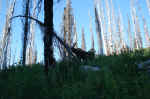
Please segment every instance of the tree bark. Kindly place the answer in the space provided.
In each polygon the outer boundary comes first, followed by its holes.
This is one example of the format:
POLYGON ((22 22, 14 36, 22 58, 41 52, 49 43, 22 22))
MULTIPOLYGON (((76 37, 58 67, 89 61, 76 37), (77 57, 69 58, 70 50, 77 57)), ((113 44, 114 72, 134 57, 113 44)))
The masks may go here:
POLYGON ((44 23, 45 27, 44 40, 44 56, 45 68, 45 72, 47 76, 48 74, 48 68, 50 65, 51 67, 53 63, 54 65, 54 61, 55 61, 53 57, 53 41, 52 43, 53 35, 53 31, 54 33, 53 28, 53 0, 44 0, 44 23))
MULTIPOLYGON (((25 67, 26 58, 26 54, 27 44, 27 40, 29 28, 29 18, 27 17, 25 19, 24 32, 23 37, 24 35, 23 44, 23 51, 22 55, 23 59, 22 63, 25 67)), ((26 2, 25 15, 25 16, 28 16, 29 12, 29 5, 30 1, 28 0, 26 2)))

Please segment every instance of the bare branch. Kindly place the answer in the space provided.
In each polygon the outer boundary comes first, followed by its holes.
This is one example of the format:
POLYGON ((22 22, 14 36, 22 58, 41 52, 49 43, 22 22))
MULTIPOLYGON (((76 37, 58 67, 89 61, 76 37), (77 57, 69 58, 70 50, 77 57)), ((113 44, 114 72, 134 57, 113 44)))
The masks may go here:
MULTIPOLYGON (((57 40, 67 49, 68 53, 72 56, 74 56, 72 53, 71 49, 68 44, 67 44, 58 36, 56 32, 53 33, 54 38, 55 36, 57 40)), ((28 17, 28 18, 33 20, 36 21, 36 22, 39 26, 43 28, 44 27, 45 27, 44 23, 35 18, 34 18, 30 16, 26 16, 18 15, 19 16, 15 16, 11 18, 11 20, 18 17, 24 17, 22 18, 28 17)))
POLYGON ((32 17, 33 16, 28 16, 20 15, 16 15, 18 16, 14 16, 11 18, 9 19, 11 20, 15 18, 20 18, 20 17, 24 18, 28 17, 28 18, 33 20, 41 26, 44 26, 44 23, 37 19, 32 17))

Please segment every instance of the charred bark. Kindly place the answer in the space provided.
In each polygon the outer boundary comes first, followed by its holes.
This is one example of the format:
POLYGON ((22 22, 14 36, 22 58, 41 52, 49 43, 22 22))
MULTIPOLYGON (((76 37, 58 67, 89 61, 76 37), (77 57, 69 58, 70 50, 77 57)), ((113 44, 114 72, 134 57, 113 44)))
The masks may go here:
MULTIPOLYGON (((26 58, 26 55, 27 43, 28 32, 29 22, 29 18, 27 17, 25 19, 24 32, 23 37, 24 35, 23 40, 23 48, 22 56, 23 58, 22 63, 25 67, 26 58)), ((28 16, 29 12, 29 6, 30 0, 27 0, 26 2, 25 15, 25 16, 28 16)))
POLYGON ((53 28, 53 0, 44 0, 44 23, 45 27, 44 40, 44 56, 45 70, 46 75, 48 75, 48 68, 50 65, 51 67, 53 63, 54 65, 55 58, 54 60, 53 53, 53 39, 52 41, 53 37, 53 31, 54 33, 53 28))

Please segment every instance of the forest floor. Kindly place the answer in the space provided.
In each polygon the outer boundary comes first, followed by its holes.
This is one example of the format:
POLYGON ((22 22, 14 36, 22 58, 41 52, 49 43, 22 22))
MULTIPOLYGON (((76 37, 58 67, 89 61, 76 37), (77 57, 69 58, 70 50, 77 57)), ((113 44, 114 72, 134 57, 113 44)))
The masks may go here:
POLYGON ((49 70, 48 78, 44 75, 43 65, 38 64, 34 64, 31 66, 20 66, 22 65, 15 66, 11 66, 9 69, 0 71, 0 99, 150 99, 150 76, 149 67, 150 65, 146 65, 142 64, 139 69, 139 64, 143 63, 148 60, 150 59, 150 49, 146 49, 136 50, 133 52, 128 53, 128 52, 119 55, 103 56, 96 56, 96 58, 85 62, 69 61, 62 61, 57 63, 55 68, 49 70), (92 66, 99 66, 100 70, 95 71, 91 70, 84 70, 80 68, 85 65, 92 66))

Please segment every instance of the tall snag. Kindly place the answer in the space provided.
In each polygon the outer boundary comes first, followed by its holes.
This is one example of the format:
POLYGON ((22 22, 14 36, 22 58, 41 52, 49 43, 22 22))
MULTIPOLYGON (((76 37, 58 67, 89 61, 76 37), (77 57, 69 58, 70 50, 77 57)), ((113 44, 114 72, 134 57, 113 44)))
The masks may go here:
MULTIPOLYGON (((29 18, 27 17, 25 17, 24 28, 23 41, 23 49, 22 56, 23 60, 22 58, 22 64, 25 65, 26 61, 26 55, 27 45, 27 41, 29 29, 29 18)), ((28 16, 29 14, 29 8, 30 0, 26 0, 25 3, 26 4, 25 7, 25 14, 23 15, 28 16)))
POLYGON ((8 62, 8 57, 9 58, 9 60, 11 59, 10 58, 8 54, 10 53, 8 52, 10 47, 11 41, 10 43, 11 35, 11 30, 12 26, 11 28, 12 23, 13 22, 9 19, 13 16, 16 2, 16 0, 13 0, 9 8, 6 16, 6 20, 3 32, 2 33, 2 37, 0 39, 0 68, 6 68, 8 64, 10 61, 9 61, 8 62))
POLYGON ((89 13, 90 22, 89 29, 90 27, 91 37, 91 49, 94 49, 94 36, 92 28, 92 18, 90 14, 90 10, 89 12, 88 15, 89 13))
POLYGON ((84 28, 82 28, 82 43, 81 44, 82 50, 86 51, 86 47, 85 38, 84 32, 84 28))
POLYGON ((100 22, 97 10, 96 6, 95 8, 95 16, 96 30, 98 39, 99 49, 98 53, 101 55, 105 54, 103 52, 103 43, 101 29, 101 22, 100 22))
MULTIPOLYGON (((72 46, 75 33, 74 28, 75 23, 74 20, 73 10, 71 4, 71 0, 67 0, 67 3, 65 9, 64 7, 63 21, 63 28, 62 26, 63 31, 61 32, 63 32, 63 36, 64 42, 68 44, 70 48, 72 46)), ((65 58, 67 56, 69 56, 65 48, 63 50, 63 55, 64 53, 63 58, 65 58)))
POLYGON ((53 28, 53 0, 44 0, 44 23, 45 27, 44 40, 44 55, 45 69, 46 75, 48 75, 48 68, 50 65, 51 67, 54 62, 55 60, 53 57, 53 41, 52 43, 53 35, 53 31, 54 33, 53 28))
MULTIPOLYGON (((36 53, 37 55, 37 50, 35 48, 35 21, 33 20, 31 20, 30 25, 30 31, 28 43, 29 43, 27 49, 27 58, 26 56, 27 60, 26 58, 26 64, 31 64, 29 65, 34 64, 36 63, 37 56, 36 53)), ((36 14, 37 6, 36 5, 38 0, 33 0, 32 6, 33 4, 33 6, 31 14, 33 17, 33 18, 37 18, 38 16, 37 12, 36 14)))

